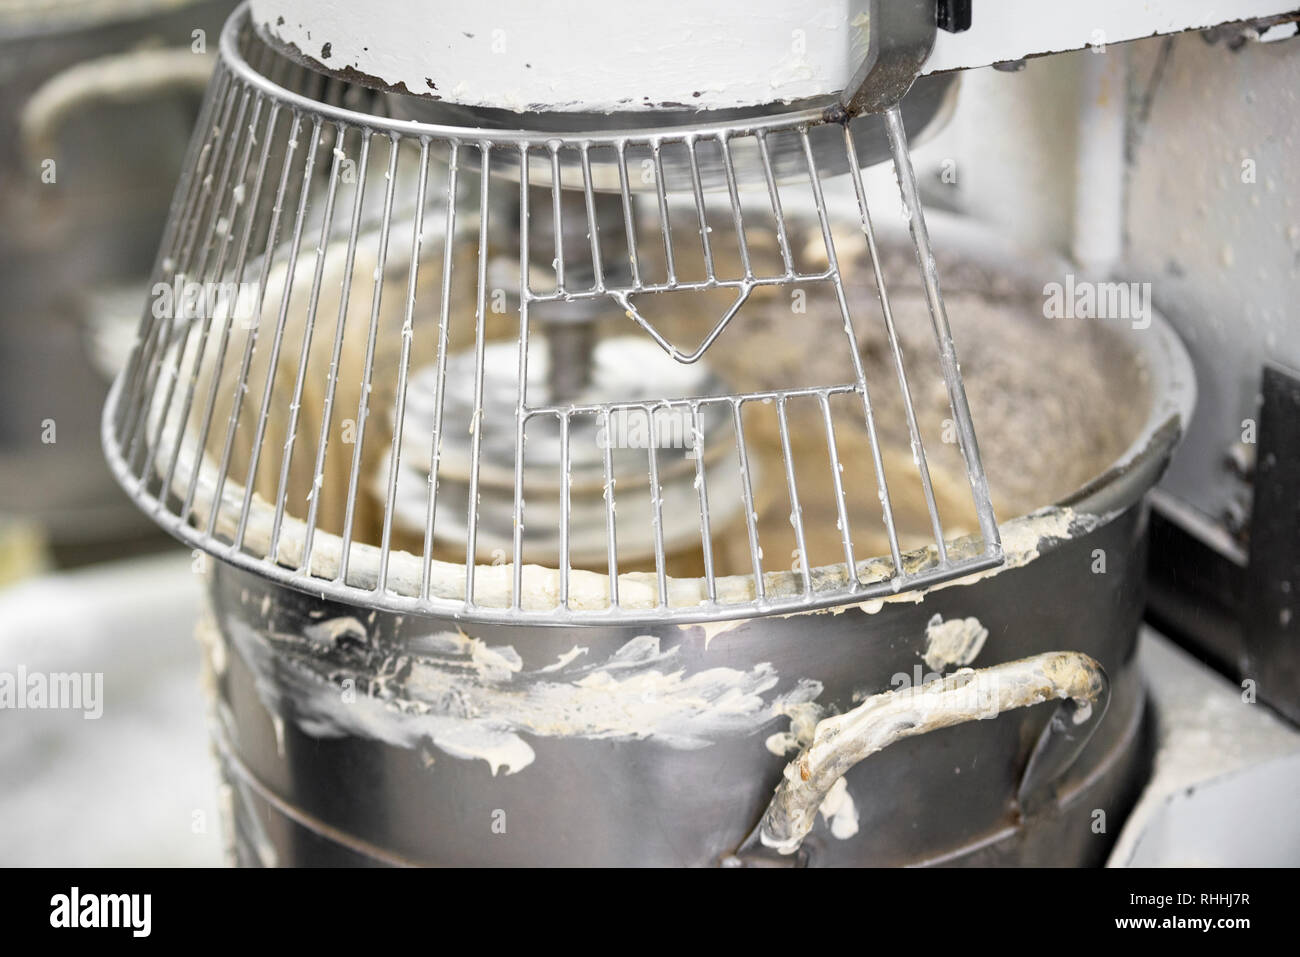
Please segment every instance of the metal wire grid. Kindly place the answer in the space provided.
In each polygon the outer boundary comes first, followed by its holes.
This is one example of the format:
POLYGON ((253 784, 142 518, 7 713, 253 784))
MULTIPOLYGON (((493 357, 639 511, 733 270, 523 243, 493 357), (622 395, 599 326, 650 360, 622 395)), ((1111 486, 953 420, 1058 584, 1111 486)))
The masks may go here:
POLYGON ((294 277, 302 250, 315 257, 297 369, 290 395, 275 374, 285 343, 293 283, 286 278, 272 330, 250 329, 241 354, 231 355, 233 317, 160 318, 147 308, 134 347, 105 412, 105 444, 112 467, 128 492, 173 534, 223 560, 309 592, 363 606, 507 622, 707 620, 860 601, 969 574, 1001 562, 1000 542, 925 229, 901 119, 894 109, 886 122, 982 541, 955 552, 945 538, 879 259, 851 129, 840 127, 907 419, 912 454, 934 534, 926 554, 907 556, 899 543, 868 387, 852 325, 810 131, 826 125, 817 111, 734 125, 577 136, 457 129, 386 118, 378 94, 291 65, 260 44, 239 15, 224 30, 220 56, 154 274, 163 283, 182 277, 241 282, 256 273, 255 317, 263 316, 274 263, 294 277), (708 476, 702 455, 695 457, 703 576, 684 601, 667 573, 656 443, 645 450, 653 511, 653 598, 626 602, 618 542, 612 449, 604 447, 607 554, 604 601, 574 604, 569 546, 570 495, 561 495, 558 574, 549 578, 554 602, 540 606, 525 600, 525 429, 531 420, 550 417, 558 423, 561 475, 570 480, 570 429, 577 417, 592 416, 608 430, 613 417, 673 410, 687 415, 698 438, 703 409, 723 406, 733 429, 752 576, 723 578, 715 572, 708 476), (526 390, 531 310, 540 304, 608 298, 679 363, 697 362, 717 340, 756 288, 828 282, 842 315, 853 381, 818 386, 640 402, 529 405, 526 390), (478 227, 474 307, 474 414, 482 415, 491 212, 502 188, 518 192, 518 396, 515 406, 514 521, 508 595, 485 601, 475 582, 486 573, 476 560, 482 429, 472 424, 463 566, 451 575, 434 554, 455 235, 478 227), (795 541, 808 554, 786 409, 796 399, 817 401, 822 411, 844 566, 774 573, 763 566, 742 412, 749 403, 775 403, 795 541), (416 299, 427 213, 444 217, 440 302, 437 313, 437 386, 423 555, 395 548, 393 523, 414 332, 425 311, 416 299), (358 247, 376 204, 365 193, 376 159, 383 170, 375 276, 341 534, 321 531, 317 517, 358 247), (340 178, 350 159, 361 173, 346 220, 346 253, 307 511, 300 521, 289 506, 290 470, 316 322, 322 291, 326 243, 336 234, 340 178), (861 402, 889 550, 888 558, 868 563, 855 553, 830 404, 839 395, 861 402), (396 378, 382 533, 377 546, 353 540, 371 392, 377 375, 396 378), (800 269, 793 254, 769 141, 775 136, 797 138, 825 247, 826 269, 800 269), (634 296, 727 289, 736 297, 695 349, 680 350, 643 314, 634 296), (757 158, 776 230, 780 267, 764 270, 751 258, 734 154, 740 148, 757 158), (376 369, 391 227, 408 216, 412 227, 397 361, 376 369), (740 261, 740 276, 716 268, 701 167, 722 173, 740 261), (653 165, 649 189, 658 212, 661 278, 643 275, 645 238, 637 233, 630 162, 653 165), (671 226, 674 186, 684 186, 694 210, 705 275, 694 279, 678 276, 682 234, 671 226), (268 504, 253 494, 271 411, 287 407, 288 423, 274 500, 268 504), (561 194, 576 167, 586 208, 588 244, 580 271, 563 243, 561 194), (624 210, 626 261, 612 268, 597 228, 596 202, 602 189, 616 193, 624 210), (541 283, 529 225, 538 180, 550 189, 554 225, 548 281, 541 283), (414 193, 398 196, 399 153, 418 152, 414 193), (259 398, 250 377, 255 353, 269 345, 268 373, 259 398), (233 469, 235 441, 253 428, 247 469, 233 469), (215 413, 221 396, 231 403, 223 437, 215 413), (269 510, 269 535, 249 536, 269 510), (686 183, 674 183, 670 168, 690 170, 686 183), (463 177, 478 189, 464 200, 463 177))

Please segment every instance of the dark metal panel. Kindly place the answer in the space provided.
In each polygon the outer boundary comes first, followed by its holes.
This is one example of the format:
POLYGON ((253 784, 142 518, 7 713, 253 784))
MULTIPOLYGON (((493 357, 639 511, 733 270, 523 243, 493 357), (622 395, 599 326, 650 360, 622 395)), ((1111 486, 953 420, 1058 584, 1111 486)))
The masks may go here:
POLYGON ((1245 585, 1242 608, 1245 644, 1244 678, 1256 680, 1260 699, 1293 721, 1300 721, 1300 617, 1295 606, 1300 599, 1300 376, 1273 365, 1264 368, 1260 414, 1258 420, 1258 448, 1249 552, 1250 563, 1245 585))

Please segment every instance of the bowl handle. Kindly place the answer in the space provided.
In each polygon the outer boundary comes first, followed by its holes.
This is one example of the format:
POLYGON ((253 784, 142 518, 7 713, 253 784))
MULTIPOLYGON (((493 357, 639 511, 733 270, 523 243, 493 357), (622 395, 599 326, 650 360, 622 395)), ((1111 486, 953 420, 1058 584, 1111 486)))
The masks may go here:
POLYGON ((1054 785, 1075 760, 1099 724, 1109 700, 1109 681, 1102 667, 1090 656, 1077 652, 1051 652, 978 670, 967 668, 917 687, 875 694, 847 713, 822 719, 814 729, 813 742, 785 767, 783 777, 760 822, 728 864, 746 864, 771 854, 792 855, 814 825, 818 809, 835 783, 857 763, 899 740, 1054 699, 1062 701, 1036 742, 1016 793, 1022 813, 1030 813, 1054 797, 1054 785))

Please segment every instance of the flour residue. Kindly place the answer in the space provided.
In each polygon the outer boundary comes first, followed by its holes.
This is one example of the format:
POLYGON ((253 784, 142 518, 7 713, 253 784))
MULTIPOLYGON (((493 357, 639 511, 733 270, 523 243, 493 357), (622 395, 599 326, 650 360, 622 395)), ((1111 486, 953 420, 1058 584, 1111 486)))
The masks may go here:
POLYGON ((795 689, 773 704, 773 715, 788 717, 791 723, 788 730, 772 734, 765 741, 766 749, 775 755, 783 757, 809 746, 812 742, 816 726, 825 714, 825 709, 815 701, 823 691, 822 683, 811 679, 802 679, 795 689))
POLYGON ((841 777, 834 784, 819 807, 819 812, 828 825, 834 837, 841 840, 850 838, 857 834, 859 829, 859 815, 854 801, 848 790, 846 779, 841 777))
POLYGON ((770 662, 744 669, 718 667, 689 672, 680 658, 680 646, 664 649, 657 636, 636 636, 599 662, 585 662, 590 649, 575 647, 547 666, 529 671, 512 645, 492 645, 459 632, 441 632, 404 639, 401 647, 377 640, 356 618, 337 618, 310 624, 298 634, 258 630, 228 615, 224 623, 232 642, 252 667, 263 702, 273 716, 283 715, 309 736, 332 738, 355 735, 410 749, 430 744, 453 757, 486 761, 493 772, 517 773, 537 758, 528 737, 604 740, 650 740, 681 749, 704 748, 722 738, 755 733, 776 717, 791 716, 794 741, 809 735, 816 720, 810 706, 823 687, 805 679, 785 694, 772 694, 780 679, 770 662))
POLYGON ((540 669, 538 673, 548 673, 561 670, 565 668, 580 656, 589 653, 588 648, 575 645, 570 651, 566 652, 559 656, 555 662, 540 669))
MULTIPOLYGON (((1093 531, 1114 518, 1114 514, 1100 515, 1078 512, 1068 507, 1052 506, 1002 524, 999 528, 1004 561, 999 565, 963 577, 943 581, 919 590, 902 591, 896 594, 818 610, 810 613, 838 615, 854 608, 868 614, 877 614, 889 604, 900 603, 920 604, 930 593, 952 587, 972 585, 1011 569, 1019 568, 1038 558, 1045 543, 1064 540, 1093 531)), ((860 563, 859 574, 864 581, 885 579, 889 574, 889 566, 882 558, 860 563)), ((810 614, 799 612, 794 615, 810 614)))
POLYGON ((929 621, 926 628, 926 647, 923 657, 924 662, 932 671, 940 673, 953 666, 962 667, 970 664, 978 655, 988 637, 988 630, 974 617, 944 620, 936 613, 929 621))

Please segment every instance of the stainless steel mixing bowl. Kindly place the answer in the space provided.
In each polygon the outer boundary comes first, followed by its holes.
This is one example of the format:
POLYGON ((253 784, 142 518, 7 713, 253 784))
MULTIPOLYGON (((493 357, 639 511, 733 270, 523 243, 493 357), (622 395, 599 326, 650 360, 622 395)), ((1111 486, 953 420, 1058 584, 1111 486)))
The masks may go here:
POLYGON ((214 737, 228 789, 235 857, 248 864, 426 864, 707 865, 781 860, 812 865, 955 863, 1097 863, 1103 859, 1142 774, 1143 693, 1134 663, 1147 549, 1144 494, 1159 480, 1195 401, 1193 375, 1182 345, 1158 314, 1149 323, 1042 319, 1045 283, 1065 276, 1065 264, 959 220, 933 214, 931 227, 993 488, 1018 486, 1017 503, 1041 493, 1043 508, 1001 523, 1008 564, 996 572, 888 600, 824 611, 697 625, 555 627, 498 625, 382 613, 323 600, 218 563, 210 576, 211 615, 199 629, 208 651, 214 737), (1081 753, 1040 786, 1033 806, 1022 801, 1021 778, 1054 713, 1049 701, 895 742, 852 767, 833 791, 799 853, 783 858, 735 853, 764 813, 789 757, 807 743, 817 718, 848 711, 864 698, 970 665, 977 669, 1052 651, 1080 652, 1098 661, 1110 678, 1110 703, 1081 753), (971 618, 988 636, 954 652, 938 639, 971 618), (961 301, 986 302, 984 325, 964 326, 961 301), (1047 324, 1049 354, 1024 346, 1036 322, 1047 324), (1090 377, 1071 379, 1067 371, 1086 367, 1090 377), (981 388, 980 363, 991 369, 981 388))

